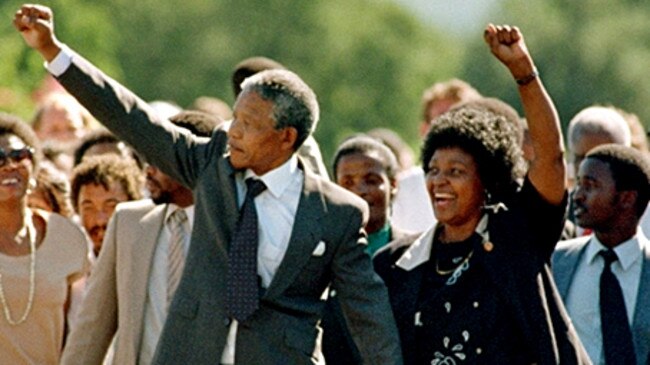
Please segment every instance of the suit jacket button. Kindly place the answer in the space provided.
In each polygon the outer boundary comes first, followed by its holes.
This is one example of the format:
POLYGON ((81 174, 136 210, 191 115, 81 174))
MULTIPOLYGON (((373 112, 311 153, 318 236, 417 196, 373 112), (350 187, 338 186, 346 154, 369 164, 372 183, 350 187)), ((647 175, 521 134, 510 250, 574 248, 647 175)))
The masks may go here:
POLYGON ((225 326, 229 326, 231 322, 231 319, 227 317, 225 317, 223 321, 224 325, 225 326))

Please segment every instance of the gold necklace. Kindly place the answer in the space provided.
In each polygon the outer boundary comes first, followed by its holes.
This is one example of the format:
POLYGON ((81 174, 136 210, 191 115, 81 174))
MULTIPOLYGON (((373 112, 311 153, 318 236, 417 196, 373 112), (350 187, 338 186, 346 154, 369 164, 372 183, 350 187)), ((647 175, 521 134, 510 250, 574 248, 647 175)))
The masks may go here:
POLYGON ((0 274, 0 301, 3 307, 5 317, 9 324, 13 326, 23 323, 27 318, 32 308, 35 291, 35 277, 36 255, 36 236, 34 224, 30 213, 29 221, 24 228, 26 229, 26 236, 30 244, 30 284, 28 298, 28 302, 22 317, 16 321, 12 318, 10 310, 5 297, 4 289, 2 283, 2 274, 0 274))
POLYGON ((439 261, 437 258, 435 262, 435 267, 436 273, 442 276, 445 276, 454 273, 457 269, 465 264, 469 261, 473 254, 473 249, 461 262, 452 269, 450 270, 440 270, 439 265, 439 261))

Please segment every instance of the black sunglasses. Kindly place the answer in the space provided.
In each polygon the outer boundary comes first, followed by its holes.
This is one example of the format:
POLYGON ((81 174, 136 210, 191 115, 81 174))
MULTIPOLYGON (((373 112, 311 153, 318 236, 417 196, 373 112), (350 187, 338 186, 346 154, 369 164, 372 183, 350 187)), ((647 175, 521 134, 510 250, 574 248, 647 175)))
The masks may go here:
POLYGON ((18 163, 26 159, 32 160, 34 151, 32 148, 27 147, 20 149, 13 149, 8 152, 4 149, 0 149, 0 167, 3 167, 8 164, 9 160, 13 161, 14 163, 18 163))

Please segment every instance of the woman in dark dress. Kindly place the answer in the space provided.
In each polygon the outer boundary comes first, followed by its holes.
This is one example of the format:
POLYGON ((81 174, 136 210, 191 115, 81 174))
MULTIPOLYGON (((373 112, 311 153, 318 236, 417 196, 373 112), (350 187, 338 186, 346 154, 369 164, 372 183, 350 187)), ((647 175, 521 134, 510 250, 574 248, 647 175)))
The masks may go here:
POLYGON ((453 109, 436 120, 425 140, 422 157, 429 192, 438 224, 415 240, 393 242, 375 256, 375 268, 386 282, 400 333, 405 363, 433 365, 452 364, 580 364, 589 362, 556 291, 548 264, 555 245, 562 231, 567 200, 563 143, 558 115, 544 88, 519 30, 514 27, 489 25, 485 31, 485 39, 494 55, 507 67, 516 81, 529 125, 535 156, 525 174, 515 125, 502 116, 486 110, 469 106, 453 109))

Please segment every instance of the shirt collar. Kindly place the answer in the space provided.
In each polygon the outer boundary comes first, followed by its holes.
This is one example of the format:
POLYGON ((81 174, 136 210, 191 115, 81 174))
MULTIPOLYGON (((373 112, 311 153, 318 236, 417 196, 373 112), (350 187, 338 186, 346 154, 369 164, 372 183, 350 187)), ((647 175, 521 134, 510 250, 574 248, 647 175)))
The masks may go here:
POLYGON ((178 209, 184 209, 187 217, 187 222, 189 223, 190 227, 192 227, 194 219, 194 205, 191 205, 184 208, 182 208, 177 205, 173 203, 168 203, 168 206, 165 213, 165 218, 164 216, 165 222, 166 222, 173 212, 174 212, 178 209))
POLYGON ((269 191, 274 197, 279 198, 288 187, 296 176, 300 174, 300 170, 298 166, 298 160, 295 154, 294 154, 283 164, 261 176, 257 176, 252 170, 247 169, 244 174, 244 180, 250 177, 257 178, 263 181, 269 191))
MULTIPOLYGON (((438 223, 419 236, 397 261, 396 265, 404 270, 409 271, 422 264, 428 261, 431 255, 434 233, 438 227, 438 223)), ((482 236, 484 241, 489 241, 488 222, 488 215, 485 213, 477 225, 475 231, 482 236)))
MULTIPOLYGON (((619 262, 624 271, 627 271, 637 260, 641 259, 643 252, 643 247, 647 240, 638 226, 637 231, 635 235, 626 241, 618 245, 614 249, 614 251, 618 257, 619 262)), ((585 254, 589 265, 593 264, 598 254, 602 250, 607 250, 608 248, 602 244, 594 234, 591 238, 586 250, 585 254)))

